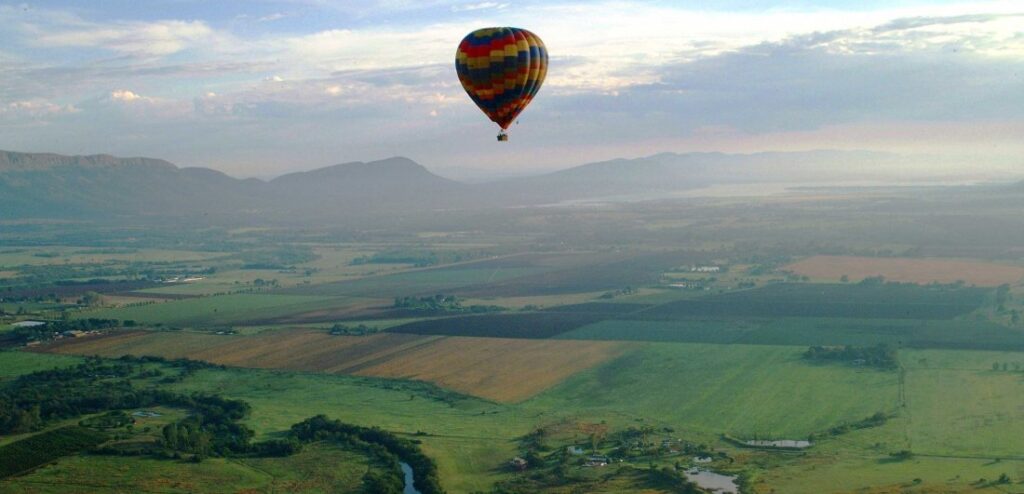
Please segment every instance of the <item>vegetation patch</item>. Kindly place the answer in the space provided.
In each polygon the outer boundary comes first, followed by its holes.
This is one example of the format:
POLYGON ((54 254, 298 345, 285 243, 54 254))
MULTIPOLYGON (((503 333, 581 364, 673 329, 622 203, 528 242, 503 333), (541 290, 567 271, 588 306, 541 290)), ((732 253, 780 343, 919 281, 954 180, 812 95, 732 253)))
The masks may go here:
POLYGON ((840 346, 829 347, 825 346, 812 346, 802 355, 806 360, 814 362, 840 362, 848 365, 872 367, 889 370, 895 369, 899 366, 896 350, 883 343, 872 347, 840 346))
POLYGON ((67 426, 37 434, 13 443, 0 447, 0 479, 28 471, 53 461, 63 456, 69 455, 93 448, 109 439, 108 435, 97 431, 78 426, 67 426))
POLYGON ((678 317, 708 316, 751 317, 815 317, 881 319, 949 319, 976 309, 983 303, 990 290, 959 286, 921 286, 913 284, 884 283, 876 280, 854 284, 807 284, 789 283, 775 284, 760 288, 667 303, 642 312, 639 316, 644 319, 670 319, 678 317))

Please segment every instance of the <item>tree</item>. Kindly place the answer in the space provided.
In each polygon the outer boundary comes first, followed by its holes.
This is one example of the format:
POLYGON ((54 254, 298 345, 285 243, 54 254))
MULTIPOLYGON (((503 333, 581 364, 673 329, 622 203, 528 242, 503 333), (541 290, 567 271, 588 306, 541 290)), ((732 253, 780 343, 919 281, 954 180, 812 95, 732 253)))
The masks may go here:
POLYGON ((103 300, 102 296, 98 293, 94 291, 86 291, 81 297, 78 302, 80 305, 84 305, 88 307, 94 307, 102 305, 103 300))

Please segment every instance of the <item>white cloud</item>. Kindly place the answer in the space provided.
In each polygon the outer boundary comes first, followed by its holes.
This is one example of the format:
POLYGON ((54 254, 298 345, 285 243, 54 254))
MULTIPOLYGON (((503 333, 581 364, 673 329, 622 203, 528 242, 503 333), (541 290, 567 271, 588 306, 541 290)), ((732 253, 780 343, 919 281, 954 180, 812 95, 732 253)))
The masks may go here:
POLYGON ((128 90, 115 90, 110 93, 110 98, 115 101, 127 102, 129 103, 137 101, 152 101, 151 98, 144 97, 132 91, 128 90))
POLYGON ((43 99, 32 99, 11 102, 6 104, 0 104, 0 116, 7 118, 21 118, 40 119, 65 114, 77 113, 81 110, 73 105, 62 105, 43 99))
POLYGON ((465 12, 481 10, 498 10, 507 8, 510 4, 506 3, 491 2, 484 2, 462 5, 455 5, 450 8, 454 12, 465 12))
POLYGON ((168 21, 114 23, 110 25, 91 24, 87 26, 50 32, 39 28, 34 41, 39 45, 53 47, 80 47, 99 48, 119 53, 138 56, 160 56, 174 54, 189 48, 207 45, 217 38, 215 32, 203 21, 192 21, 166 20, 168 21))

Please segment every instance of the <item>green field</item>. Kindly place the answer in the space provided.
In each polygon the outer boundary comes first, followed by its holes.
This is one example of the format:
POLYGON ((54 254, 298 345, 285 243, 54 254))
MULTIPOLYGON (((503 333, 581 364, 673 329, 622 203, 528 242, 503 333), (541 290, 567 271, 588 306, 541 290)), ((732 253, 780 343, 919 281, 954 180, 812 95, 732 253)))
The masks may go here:
POLYGON ((80 318, 89 317, 134 320, 143 324, 158 324, 188 326, 193 325, 215 326, 275 317, 283 315, 328 308, 336 308, 358 303, 361 299, 316 296, 265 294, 236 294, 195 298, 132 307, 105 309, 83 312, 75 316, 80 318))
POLYGON ((80 357, 52 354, 40 354, 17 351, 0 351, 0 382, 20 375, 42 370, 48 370, 57 367, 65 367, 81 361, 80 357))
POLYGON ((756 344, 809 346, 814 345, 856 345, 867 346, 884 343, 896 346, 923 348, 1024 349, 1024 329, 1004 327, 985 320, 967 319, 939 320, 869 319, 798 317, 781 318, 685 317, 671 321, 605 320, 558 335, 557 338, 635 341, 756 344))
POLYGON ((898 382, 896 373, 839 366, 809 365, 800 358, 801 349, 792 347, 732 345, 665 344, 650 345, 597 369, 584 372, 525 404, 530 408, 554 410, 576 410, 594 416, 604 414, 624 420, 643 419, 678 428, 713 434, 726 433, 743 437, 756 435, 780 439, 805 439, 807 435, 845 421, 859 420, 879 411, 892 411, 897 408, 898 382))
POLYGON ((0 482, 0 491, 12 493, 102 492, 225 493, 251 492, 256 493, 290 492, 305 493, 360 493, 362 476, 371 466, 366 455, 323 444, 308 446, 298 454, 285 458, 269 458, 230 460, 214 458, 198 463, 138 457, 96 456, 70 456, 28 475, 0 482))

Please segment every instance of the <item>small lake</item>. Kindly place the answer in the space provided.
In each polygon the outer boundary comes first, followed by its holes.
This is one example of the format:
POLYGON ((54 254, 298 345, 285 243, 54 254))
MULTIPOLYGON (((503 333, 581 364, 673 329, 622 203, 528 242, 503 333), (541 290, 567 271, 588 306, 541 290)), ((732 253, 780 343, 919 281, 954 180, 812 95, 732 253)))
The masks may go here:
POLYGON ((400 462, 400 467, 403 473, 404 477, 404 485, 403 494, 422 494, 414 486, 414 482, 413 471, 410 465, 404 462, 400 462))
POLYGON ((711 492, 721 494, 739 494, 739 488, 735 481, 737 476, 725 475, 696 468, 685 471, 686 478, 700 487, 711 492))
POLYGON ((802 449, 810 447, 812 443, 805 440, 749 440, 744 443, 750 446, 766 447, 785 448, 802 449))

